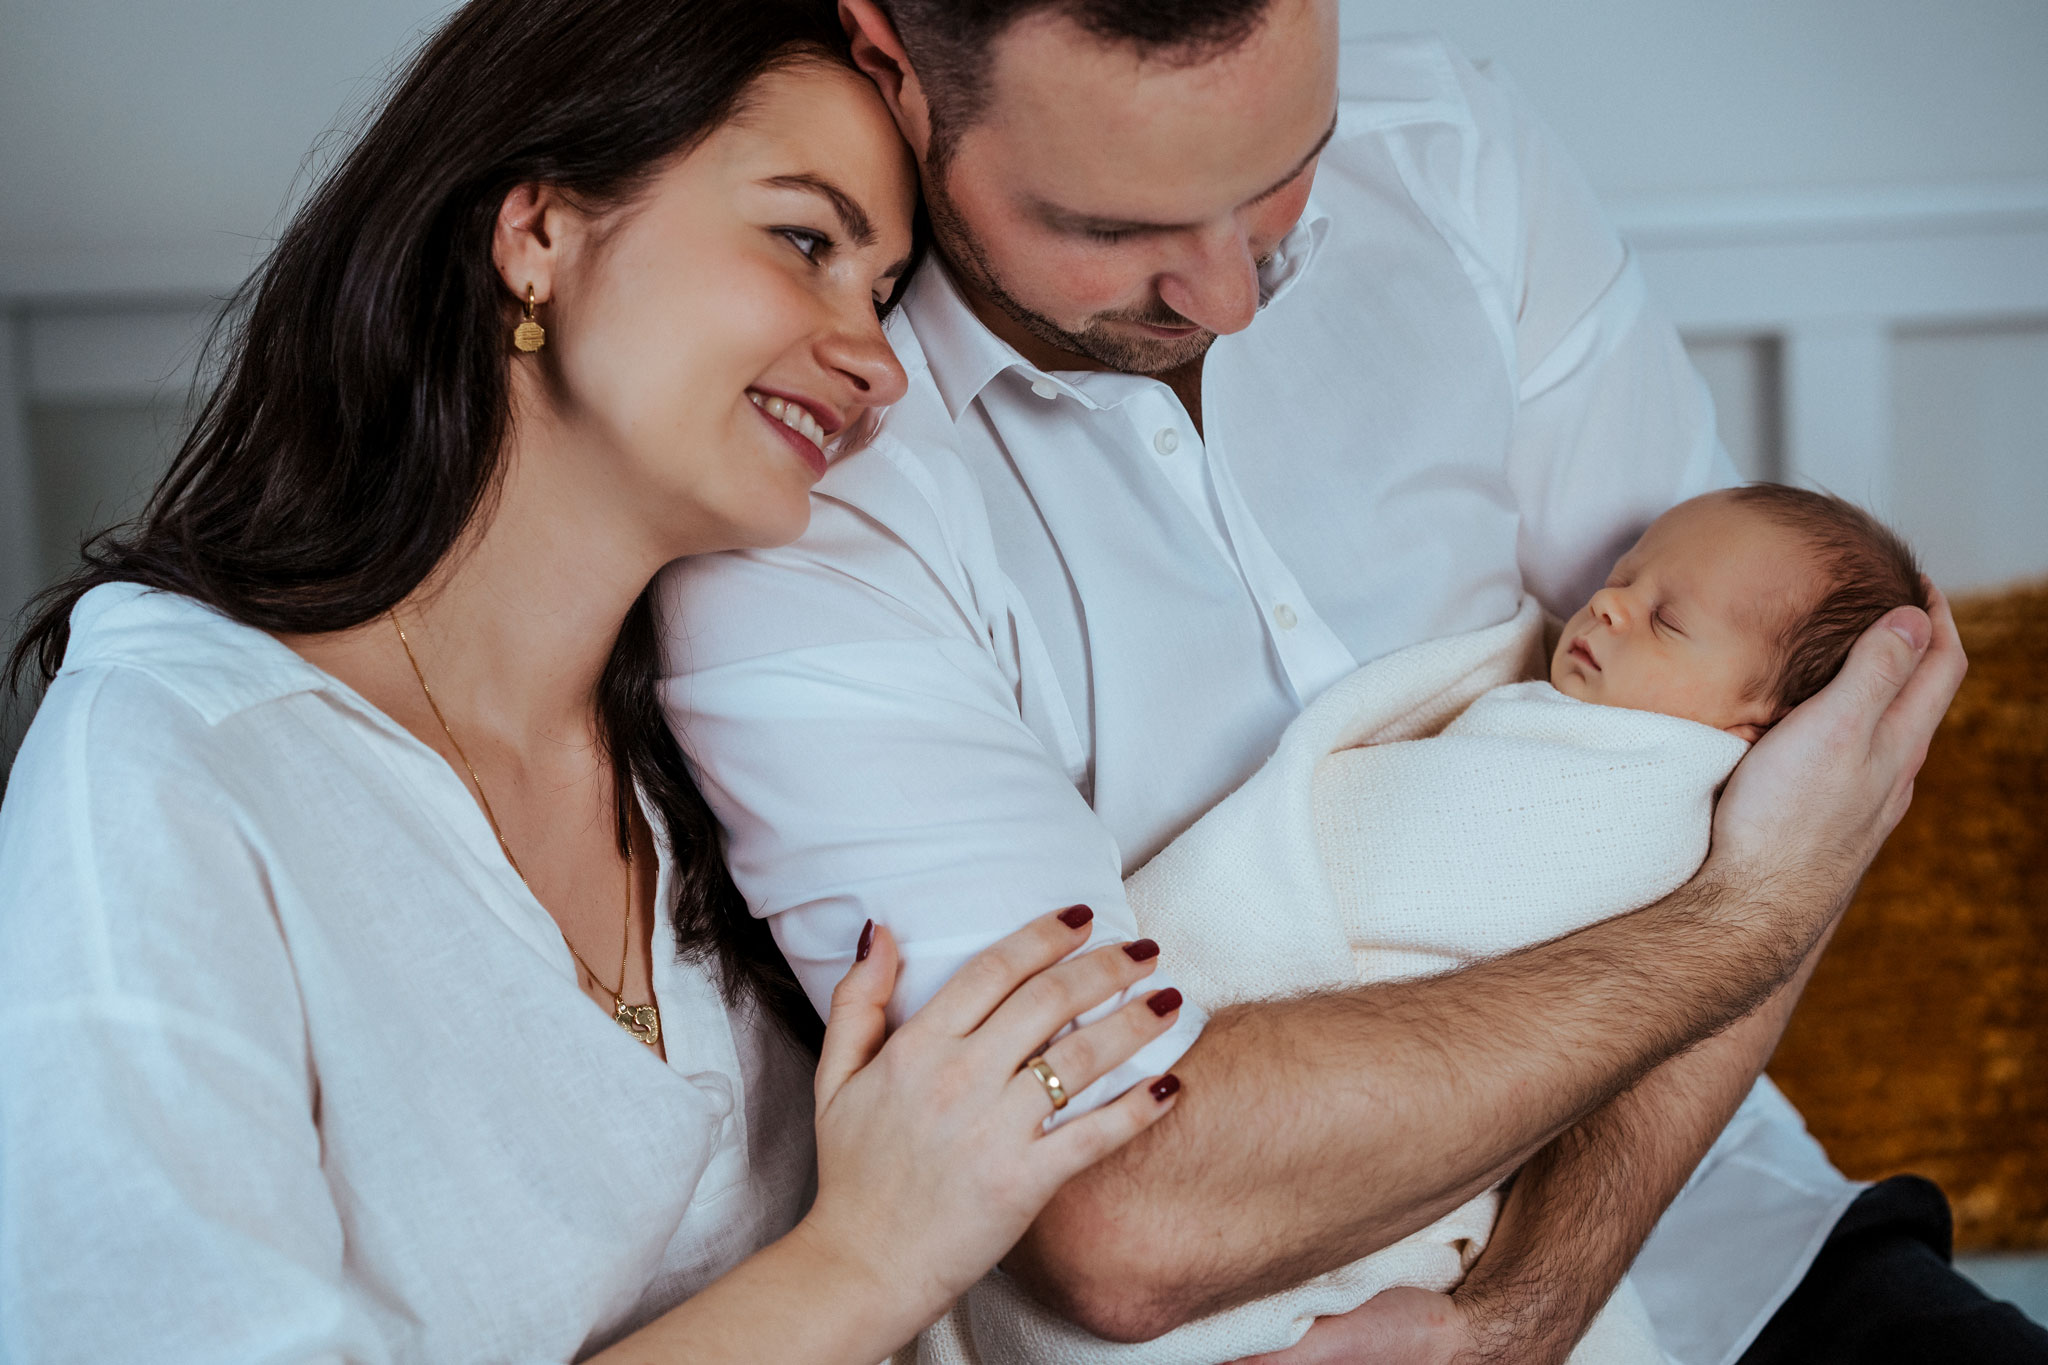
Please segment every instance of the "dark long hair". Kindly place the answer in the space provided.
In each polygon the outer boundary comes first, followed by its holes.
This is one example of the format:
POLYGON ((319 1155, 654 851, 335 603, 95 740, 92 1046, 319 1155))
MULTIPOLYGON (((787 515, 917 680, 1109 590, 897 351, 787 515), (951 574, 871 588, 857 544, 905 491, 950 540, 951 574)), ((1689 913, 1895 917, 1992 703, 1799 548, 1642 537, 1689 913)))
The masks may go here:
MULTIPOLYGON (((97 585, 129 581, 190 596, 249 626, 287 634, 341 631, 371 620, 407 597, 449 553, 474 518, 490 515, 510 416, 510 332, 517 313, 492 264, 492 233, 504 197, 520 183, 550 183, 592 209, 627 202, 669 158, 694 146, 731 116, 758 75, 795 59, 847 60, 831 0, 471 0, 423 45, 380 112, 298 212, 263 267, 230 304, 210 346, 219 379, 140 518, 88 541, 79 570, 38 597, 8 665, 9 680, 55 677, 68 644, 70 611, 97 585)), ((656 701, 660 647, 649 593, 641 596, 625 620, 593 699, 624 811, 636 783, 655 805, 677 858, 675 932, 683 955, 718 962, 728 1003, 757 1002, 813 1044, 819 1022, 761 922, 752 917, 725 869, 721 832, 656 701)))

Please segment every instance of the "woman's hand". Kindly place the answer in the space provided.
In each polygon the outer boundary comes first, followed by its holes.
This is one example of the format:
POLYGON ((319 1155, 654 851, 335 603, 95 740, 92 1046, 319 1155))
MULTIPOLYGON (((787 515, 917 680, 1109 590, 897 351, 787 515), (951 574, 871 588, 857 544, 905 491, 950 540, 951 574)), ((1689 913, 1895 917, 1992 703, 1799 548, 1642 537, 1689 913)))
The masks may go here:
POLYGON ((896 946, 885 928, 872 926, 871 949, 836 989, 816 1080, 820 1193, 797 1232, 820 1256, 874 1282, 873 1292, 905 1311, 906 1337, 935 1319, 1015 1243, 1060 1185, 1158 1120, 1173 1104, 1178 1082, 1168 1076, 1137 1087, 1101 1109, 1044 1132, 1053 1107, 1047 1088, 1022 1065, 1042 1052, 1068 1094, 1076 1094, 1171 1026, 1181 999, 1171 989, 1138 999, 1047 1047, 1045 1041, 1083 1013, 1151 973, 1154 955, 1135 957, 1118 944, 1066 960, 1089 937, 1084 906, 1036 920, 973 958, 888 1040, 884 1012, 897 976, 896 946))

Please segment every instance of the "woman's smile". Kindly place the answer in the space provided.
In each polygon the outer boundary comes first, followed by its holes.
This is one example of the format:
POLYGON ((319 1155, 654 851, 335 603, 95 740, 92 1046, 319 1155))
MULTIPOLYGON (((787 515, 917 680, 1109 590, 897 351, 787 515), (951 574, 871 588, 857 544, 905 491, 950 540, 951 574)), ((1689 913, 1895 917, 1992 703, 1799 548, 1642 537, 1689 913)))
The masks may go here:
MULTIPOLYGON (((823 447, 831 433, 805 403, 776 395, 767 395, 758 390, 748 390, 747 397, 778 434, 812 469, 816 477, 822 477, 828 466, 823 447)), ((840 425, 835 421, 833 429, 840 425)))

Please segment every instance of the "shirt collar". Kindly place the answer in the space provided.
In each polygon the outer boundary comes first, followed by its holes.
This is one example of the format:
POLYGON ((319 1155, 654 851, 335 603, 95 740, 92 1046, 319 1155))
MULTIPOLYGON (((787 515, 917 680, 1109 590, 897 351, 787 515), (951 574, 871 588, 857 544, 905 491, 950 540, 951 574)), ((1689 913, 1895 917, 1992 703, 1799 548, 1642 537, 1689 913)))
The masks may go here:
MULTIPOLYGON (((1096 372, 1045 372, 1034 365, 992 331, 973 312, 941 258, 932 256, 906 290, 899 312, 902 328, 911 334, 952 420, 956 421, 997 376, 1013 370, 1035 387, 1047 385, 1091 408, 1107 406, 1084 393, 1080 386, 1096 372)), ((1259 273, 1261 311, 1296 286, 1314 260, 1328 232, 1329 220, 1312 193, 1301 218, 1281 241, 1259 273)))

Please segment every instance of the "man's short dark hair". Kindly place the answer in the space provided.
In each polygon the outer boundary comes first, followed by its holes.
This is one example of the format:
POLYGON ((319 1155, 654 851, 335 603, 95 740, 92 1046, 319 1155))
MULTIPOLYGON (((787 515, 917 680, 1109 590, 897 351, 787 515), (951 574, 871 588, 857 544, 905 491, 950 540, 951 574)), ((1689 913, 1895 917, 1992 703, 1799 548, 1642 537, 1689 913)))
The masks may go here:
POLYGON ((1855 641, 1889 611, 1908 604, 1926 611, 1930 603, 1916 558, 1903 539, 1864 510, 1839 497, 1778 484, 1756 483, 1731 490, 1736 503, 1755 509, 1802 538, 1821 571, 1824 585, 1816 601, 1787 620, 1776 642, 1773 671, 1756 692, 1771 699, 1782 713, 1812 697, 1838 673, 1855 641))
POLYGON ((1193 64, 1237 47, 1263 22, 1271 0, 876 0, 895 27, 926 94, 932 121, 932 141, 926 158, 929 170, 942 170, 961 134, 981 115, 988 93, 990 52, 995 41, 1021 18, 1041 12, 1055 12, 1105 41, 1132 45, 1147 59, 1193 64))

